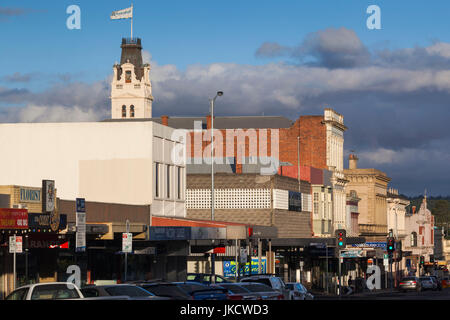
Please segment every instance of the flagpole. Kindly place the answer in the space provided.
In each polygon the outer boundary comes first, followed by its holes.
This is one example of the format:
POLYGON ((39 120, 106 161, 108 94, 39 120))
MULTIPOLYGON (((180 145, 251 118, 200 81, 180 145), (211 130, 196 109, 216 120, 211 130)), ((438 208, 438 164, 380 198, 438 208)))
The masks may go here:
POLYGON ((133 3, 131 6, 131 15, 132 13, 131 18, 131 40, 133 40, 133 3))

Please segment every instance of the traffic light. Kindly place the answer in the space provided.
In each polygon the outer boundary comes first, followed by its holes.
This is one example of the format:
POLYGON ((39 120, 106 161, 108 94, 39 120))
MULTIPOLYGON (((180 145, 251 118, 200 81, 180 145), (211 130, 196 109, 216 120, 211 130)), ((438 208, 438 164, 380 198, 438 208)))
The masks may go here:
POLYGON ((435 262, 434 255, 430 255, 430 262, 433 263, 435 262))
POLYGON ((335 233, 336 239, 336 248, 341 249, 345 249, 346 247, 346 230, 342 229, 337 229, 335 233))
POLYGON ((388 237, 387 240, 387 251, 390 256, 395 250, 395 239, 392 237, 388 237))
POLYGON ((424 257, 425 256, 420 256, 420 265, 424 265, 424 259, 425 261, 424 257))

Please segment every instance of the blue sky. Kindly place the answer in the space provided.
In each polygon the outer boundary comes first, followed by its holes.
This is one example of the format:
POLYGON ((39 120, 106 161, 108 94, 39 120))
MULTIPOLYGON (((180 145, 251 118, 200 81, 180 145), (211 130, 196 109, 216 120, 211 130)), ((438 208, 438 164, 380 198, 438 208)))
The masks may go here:
MULTIPOLYGON (((191 64, 206 64, 220 62, 260 65, 268 61, 254 57, 255 50, 265 41, 274 41, 286 45, 294 45, 300 42, 307 33, 330 27, 346 27, 355 31, 362 41, 371 48, 387 47, 392 48, 429 44, 434 39, 445 41, 449 40, 450 21, 448 17, 450 6, 449 1, 433 1, 432 7, 425 1, 367 1, 357 0, 335 1, 233 1, 154 1, 134 0, 135 11, 134 28, 135 34, 143 39, 144 48, 150 51, 153 57, 160 64, 173 64, 182 69, 191 64), (366 26, 366 8, 371 4, 378 4, 382 11, 382 30, 368 30, 366 26)), ((110 73, 112 64, 119 59, 120 37, 130 35, 130 20, 110 21, 109 16, 112 11, 127 7, 131 2, 117 0, 109 1, 32 1, 2 0, 2 6, 26 8, 31 12, 2 21, 2 40, 8 50, 0 50, 0 58, 9 62, 2 67, 2 73, 22 72, 78 73, 83 80, 94 81, 110 73), (82 12, 82 30, 68 30, 66 26, 66 8, 73 3, 79 5, 82 12)))
MULTIPOLYGON (((171 116, 205 115, 208 111, 208 100, 219 89, 226 92, 216 110, 217 115, 281 115, 294 120, 305 114, 322 114, 324 107, 331 107, 344 115, 348 130, 345 136, 345 153, 356 150, 362 167, 374 167, 384 171, 393 179, 391 185, 410 195, 421 194, 426 187, 431 195, 449 194, 450 132, 447 121, 450 117, 450 36, 449 1, 364 0, 270 1, 154 1, 134 0, 134 35, 142 38, 145 58, 150 59, 154 101, 153 116, 167 114, 171 116), (369 30, 366 25, 368 6, 374 4, 381 8, 381 30, 369 30)), ((128 7, 131 1, 2 0, 0 7, 1 44, 0 49, 0 122, 76 121, 96 121, 109 117, 109 87, 113 64, 120 59, 121 38, 130 36, 130 20, 110 21, 110 12, 128 7), (81 30, 67 30, 67 7, 74 4, 81 7, 81 30)))

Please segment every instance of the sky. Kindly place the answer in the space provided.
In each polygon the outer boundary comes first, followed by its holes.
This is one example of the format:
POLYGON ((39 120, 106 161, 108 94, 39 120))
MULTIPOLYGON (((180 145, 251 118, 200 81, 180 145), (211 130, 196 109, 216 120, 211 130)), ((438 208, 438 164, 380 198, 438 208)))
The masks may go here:
MULTIPOLYGON (((142 38, 144 60, 152 64, 151 77, 154 98, 153 116, 205 116, 209 111, 209 101, 219 89, 226 93, 216 104, 215 115, 280 115, 295 120, 301 115, 322 114, 325 107, 331 107, 343 115, 346 127, 344 151, 346 159, 352 150, 360 157, 359 167, 374 168, 384 171, 392 179, 390 186, 409 196, 422 194, 426 188, 429 195, 450 195, 450 132, 448 123, 450 118, 450 21, 450 2, 446 1, 390 1, 375 0, 261 1, 156 1, 134 0, 133 35, 142 38), (380 7, 381 29, 369 29, 366 22, 373 14, 366 11, 371 4, 380 7)), ((130 36, 130 20, 110 20, 111 12, 129 7, 131 2, 115 0, 78 1, 52 0, 35 1, 1 0, 0 5, 0 122, 95 121, 110 117, 109 91, 113 64, 120 60, 120 38, 130 36), (81 11, 81 29, 68 30, 66 22, 70 16, 66 11, 70 5, 78 5, 81 11)))

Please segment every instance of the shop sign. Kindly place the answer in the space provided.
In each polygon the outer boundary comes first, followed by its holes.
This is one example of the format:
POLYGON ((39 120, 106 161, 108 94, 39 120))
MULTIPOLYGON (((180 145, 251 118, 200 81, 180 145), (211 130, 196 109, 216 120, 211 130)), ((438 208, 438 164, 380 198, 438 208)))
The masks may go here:
POLYGON ((49 229, 54 232, 65 229, 67 225, 67 215, 63 214, 59 215, 51 214, 29 213, 28 216, 28 228, 33 229, 49 229))
POLYGON ((28 210, 24 209, 10 209, 0 208, 0 229, 28 229, 28 210))
POLYGON ((295 211, 299 212, 303 211, 300 209, 302 208, 301 203, 301 193, 292 191, 289 191, 289 211, 295 211))
POLYGON ((43 180, 42 183, 43 198, 42 205, 42 211, 43 213, 52 212, 55 210, 55 181, 51 180, 43 180))
POLYGON ((57 248, 62 249, 69 249, 69 241, 65 238, 59 240, 58 235, 52 234, 32 234, 32 232, 29 236, 27 245, 29 249, 53 249, 57 248))
POLYGON ((20 188, 20 202, 27 202, 40 203, 41 201, 41 191, 40 189, 20 188))
POLYGON ((386 242, 366 242, 364 243, 352 244, 352 247, 356 247, 371 248, 381 248, 385 250, 386 250, 386 242))
MULTIPOLYGON (((232 260, 233 261, 223 261, 223 273, 224 277, 235 277, 236 275, 236 261, 232 260)), ((257 258, 252 258, 251 270, 251 274, 258 274, 258 267, 259 259, 257 258)), ((248 261, 246 264, 241 266, 240 269, 240 274, 248 274, 250 269, 250 264, 248 261)), ((263 274, 266 273, 266 258, 262 258, 261 261, 261 269, 263 274)))

